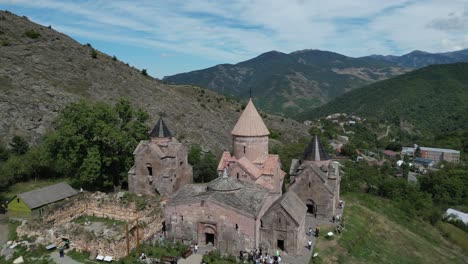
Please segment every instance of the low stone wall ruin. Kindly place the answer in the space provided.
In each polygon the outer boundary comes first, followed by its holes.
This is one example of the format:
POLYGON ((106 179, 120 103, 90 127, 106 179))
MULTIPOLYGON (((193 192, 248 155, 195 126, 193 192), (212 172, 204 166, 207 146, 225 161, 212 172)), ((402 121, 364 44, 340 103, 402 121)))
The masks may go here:
POLYGON ((72 222, 80 216, 93 216, 123 221, 129 224, 129 232, 130 248, 136 247, 136 218, 139 222, 139 234, 140 242, 150 239, 157 233, 161 231, 163 218, 160 202, 156 197, 145 197, 147 206, 142 210, 137 210, 135 202, 128 202, 120 195, 109 195, 99 193, 82 193, 65 203, 47 208, 46 213, 37 219, 33 219, 25 222, 17 229, 18 236, 34 237, 38 243, 45 245, 54 243, 58 245, 63 245, 62 238, 68 238, 71 242, 71 248, 79 251, 96 252, 102 255, 108 255, 118 259, 126 256, 127 252, 127 247, 125 226, 114 227, 105 229, 101 232, 91 231, 85 228, 82 225, 72 222))

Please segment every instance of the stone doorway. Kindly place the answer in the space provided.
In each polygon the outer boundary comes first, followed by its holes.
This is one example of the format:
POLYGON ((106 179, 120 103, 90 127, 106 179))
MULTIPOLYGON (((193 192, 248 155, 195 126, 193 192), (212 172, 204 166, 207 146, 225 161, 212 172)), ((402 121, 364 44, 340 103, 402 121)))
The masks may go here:
POLYGON ((199 230, 198 241, 200 245, 210 245, 217 246, 217 239, 216 224, 214 223, 199 223, 199 230))
POLYGON ((285 241, 280 239, 278 239, 277 242, 277 249, 278 247, 281 251, 285 251, 285 241))
POLYGON ((215 240, 215 236, 214 234, 206 233, 205 234, 205 244, 207 245, 212 244, 210 245, 214 245, 215 240))
POLYGON ((316 203, 312 200, 308 199, 306 204, 307 208, 307 213, 310 214, 316 215, 317 213, 317 207, 316 203))

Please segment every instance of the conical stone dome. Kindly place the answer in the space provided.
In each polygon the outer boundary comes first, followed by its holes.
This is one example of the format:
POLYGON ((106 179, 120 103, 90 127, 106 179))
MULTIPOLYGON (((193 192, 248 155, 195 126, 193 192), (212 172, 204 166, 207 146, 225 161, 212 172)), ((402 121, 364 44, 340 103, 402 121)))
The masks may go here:
POLYGON ((237 136, 251 137, 266 136, 270 134, 260 115, 254 105, 251 99, 250 99, 246 107, 242 113, 234 128, 231 133, 232 135, 237 136))

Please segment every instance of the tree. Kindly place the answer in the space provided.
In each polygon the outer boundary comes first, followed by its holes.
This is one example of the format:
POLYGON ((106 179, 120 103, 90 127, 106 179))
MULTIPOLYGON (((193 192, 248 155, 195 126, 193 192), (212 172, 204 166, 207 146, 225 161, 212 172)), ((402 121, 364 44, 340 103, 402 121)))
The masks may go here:
POLYGON ((421 157, 421 150, 419 146, 415 149, 415 154, 414 152, 415 157, 421 157))
POLYGON ((0 163, 4 161, 8 160, 10 154, 9 150, 2 145, 0 145, 0 163))
POLYGON ((122 100, 113 106, 103 103, 87 103, 83 101, 69 105, 65 108, 56 121, 56 131, 44 140, 44 146, 47 157, 54 169, 59 173, 65 176, 72 177, 74 185, 86 187, 92 189, 107 190, 112 187, 116 189, 120 188, 122 181, 126 179, 127 172, 134 162, 132 153, 139 141, 147 137, 147 128, 144 124, 148 117, 147 113, 132 108, 129 102, 122 100))
POLYGON ((21 136, 15 135, 12 139, 11 143, 10 144, 11 151, 13 154, 20 155, 25 154, 29 149, 29 145, 27 141, 23 138, 21 136))
POLYGON ((194 144, 196 145, 192 145, 188 154, 188 161, 193 167, 193 174, 195 182, 209 182, 217 177, 217 161, 214 155, 210 152, 204 153, 199 145, 194 144))
POLYGON ((91 50, 91 57, 95 59, 96 57, 97 59, 97 55, 98 55, 96 50, 93 48, 91 50))
POLYGON ((342 150, 342 154, 349 157, 354 158, 356 155, 356 146, 351 142, 348 143, 343 145, 342 150))
POLYGON ((148 74, 147 75, 147 70, 146 69, 142 69, 142 72, 141 70, 142 75, 147 76, 148 74))

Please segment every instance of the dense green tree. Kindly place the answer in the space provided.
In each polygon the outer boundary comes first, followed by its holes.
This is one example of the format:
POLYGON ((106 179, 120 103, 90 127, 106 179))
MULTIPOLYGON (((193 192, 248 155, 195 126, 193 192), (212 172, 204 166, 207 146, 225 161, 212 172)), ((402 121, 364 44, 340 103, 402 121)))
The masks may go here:
POLYGON ((218 176, 217 173, 217 165, 218 165, 216 157, 210 152, 203 152, 199 145, 195 144, 196 145, 192 145, 188 154, 188 161, 193 167, 193 176, 195 182, 208 182, 214 179, 218 176))
POLYGON ((468 206, 468 167, 465 165, 446 164, 444 168, 434 173, 419 178, 421 189, 426 192, 430 193, 434 202, 438 205, 446 206, 455 205, 459 205, 468 206))
POLYGON ((342 154, 349 157, 353 159, 357 156, 356 151, 357 147, 351 142, 350 142, 342 146, 341 152, 342 154))
POLYGON ((417 146, 417 148, 415 150, 414 156, 417 157, 421 157, 421 150, 419 146, 417 146))
POLYGON ((47 173, 47 163, 43 155, 43 151, 39 148, 34 148, 29 150, 29 151, 22 155, 14 155, 10 156, 10 158, 0 165, 0 187, 5 187, 11 184, 19 181, 23 181, 33 179, 41 178, 46 176, 49 177, 54 176, 52 173, 47 173))
POLYGON ((0 145, 0 163, 5 161, 9 159, 10 153, 8 149, 2 145, 0 145))
POLYGON ((16 155, 21 155, 26 153, 29 149, 29 145, 27 141, 23 138, 21 136, 15 135, 10 143, 11 152, 16 155))
POLYGON ((56 122, 56 131, 45 139, 44 144, 46 154, 53 168, 62 175, 72 177, 75 185, 95 189, 103 189, 118 188, 126 177, 127 172, 133 162, 132 153, 139 141, 147 137, 147 129, 144 123, 149 118, 145 112, 133 109, 128 101, 121 101, 113 106, 103 103, 89 103, 81 101, 70 105, 63 110, 56 122))

